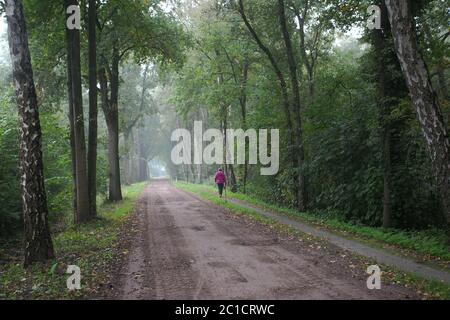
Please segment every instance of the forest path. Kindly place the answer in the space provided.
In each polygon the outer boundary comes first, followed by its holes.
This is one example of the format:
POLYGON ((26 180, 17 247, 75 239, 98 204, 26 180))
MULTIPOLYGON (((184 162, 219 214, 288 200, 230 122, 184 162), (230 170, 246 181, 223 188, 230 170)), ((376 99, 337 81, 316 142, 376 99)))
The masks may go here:
POLYGON ((147 187, 137 204, 135 217, 138 230, 131 242, 128 262, 123 266, 119 279, 119 299, 258 299, 405 299, 418 298, 413 291, 396 285, 384 284, 381 290, 368 290, 366 283, 368 275, 364 272, 367 266, 359 265, 343 251, 333 246, 325 248, 317 247, 306 241, 284 238, 270 228, 245 218, 235 216, 223 209, 201 200, 176 188, 166 181, 156 181, 147 187))

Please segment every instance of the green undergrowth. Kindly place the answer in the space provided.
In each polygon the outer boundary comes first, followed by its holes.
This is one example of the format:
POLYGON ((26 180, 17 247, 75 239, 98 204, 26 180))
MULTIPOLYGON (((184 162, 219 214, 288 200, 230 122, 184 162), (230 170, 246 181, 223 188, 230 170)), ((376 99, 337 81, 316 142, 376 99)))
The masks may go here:
POLYGON ((124 200, 118 203, 103 203, 98 210, 98 218, 94 221, 84 225, 69 224, 53 236, 54 246, 57 259, 44 264, 36 264, 25 271, 20 260, 0 264, 0 299, 81 299, 94 296, 107 285, 110 280, 111 265, 118 260, 119 233, 133 211, 134 204, 147 184, 141 183, 123 188, 124 200), (68 265, 77 265, 81 270, 81 290, 69 291, 66 283, 70 274, 66 274, 68 265))

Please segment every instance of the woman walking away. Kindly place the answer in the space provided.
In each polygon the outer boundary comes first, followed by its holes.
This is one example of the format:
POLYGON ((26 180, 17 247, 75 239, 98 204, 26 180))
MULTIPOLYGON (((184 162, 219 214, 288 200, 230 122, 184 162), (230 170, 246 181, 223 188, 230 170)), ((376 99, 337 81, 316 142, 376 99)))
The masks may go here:
POLYGON ((226 188, 227 180, 225 175, 222 169, 218 169, 218 171, 215 176, 215 183, 217 184, 219 192, 219 193, 221 199, 223 195, 224 188, 226 188))

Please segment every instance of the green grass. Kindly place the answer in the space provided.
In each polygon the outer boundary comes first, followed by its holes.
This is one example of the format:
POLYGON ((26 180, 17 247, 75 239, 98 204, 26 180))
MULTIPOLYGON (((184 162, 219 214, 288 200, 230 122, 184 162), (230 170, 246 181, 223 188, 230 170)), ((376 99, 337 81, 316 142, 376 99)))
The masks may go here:
POLYGON ((93 296, 100 290, 106 287, 110 279, 111 266, 125 253, 119 252, 119 234, 121 229, 125 224, 133 211, 134 205, 146 184, 137 184, 123 188, 124 201, 115 204, 105 203, 99 207, 98 219, 90 223, 80 226, 72 224, 65 226, 63 230, 53 235, 54 245, 57 258, 53 261, 43 264, 37 264, 25 271, 21 263, 17 262, 0 266, 0 299, 80 299, 93 296), (69 275, 65 273, 68 265, 76 265, 80 267, 82 279, 82 290, 68 292, 66 282, 69 275))
POLYGON ((388 275, 388 278, 391 282, 408 287, 413 288, 418 294, 427 298, 433 299, 450 300, 450 286, 434 280, 430 280, 424 279, 415 275, 405 273, 398 270, 393 270, 395 271, 390 271, 390 275, 388 275))
MULTIPOLYGON (((397 248, 408 250, 419 255, 424 260, 435 260, 445 262, 450 262, 450 250, 447 243, 448 239, 444 231, 438 230, 416 231, 389 230, 353 224, 327 216, 326 214, 314 214, 303 213, 293 209, 280 207, 260 200, 244 194, 228 192, 228 197, 243 201, 269 211, 274 211, 303 222, 314 225, 318 227, 339 233, 344 236, 356 237, 363 241, 376 246, 391 245, 397 248)), ((216 192, 214 187, 203 185, 194 185, 182 183, 177 183, 177 186, 195 193, 202 192, 216 192)))

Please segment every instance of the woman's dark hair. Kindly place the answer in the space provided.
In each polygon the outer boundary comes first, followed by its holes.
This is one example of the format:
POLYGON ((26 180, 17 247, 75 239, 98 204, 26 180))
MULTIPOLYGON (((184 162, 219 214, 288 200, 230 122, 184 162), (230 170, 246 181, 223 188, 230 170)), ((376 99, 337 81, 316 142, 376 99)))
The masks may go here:
POLYGON ((220 168, 217 170, 222 172, 223 171, 222 168, 220 168))

